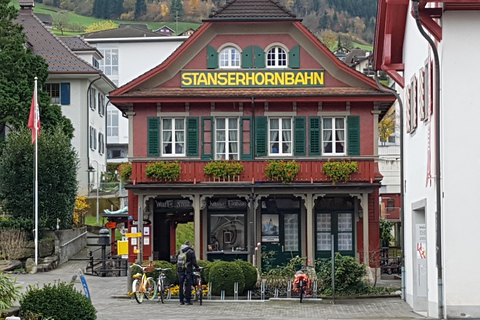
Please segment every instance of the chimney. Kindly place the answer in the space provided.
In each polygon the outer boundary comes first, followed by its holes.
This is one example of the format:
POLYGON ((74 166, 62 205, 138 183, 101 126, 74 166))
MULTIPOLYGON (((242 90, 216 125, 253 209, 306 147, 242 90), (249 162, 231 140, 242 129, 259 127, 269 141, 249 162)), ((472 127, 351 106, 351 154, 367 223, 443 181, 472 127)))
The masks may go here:
POLYGON ((34 0, 19 0, 19 4, 21 9, 29 9, 27 8, 33 9, 34 5, 34 0))

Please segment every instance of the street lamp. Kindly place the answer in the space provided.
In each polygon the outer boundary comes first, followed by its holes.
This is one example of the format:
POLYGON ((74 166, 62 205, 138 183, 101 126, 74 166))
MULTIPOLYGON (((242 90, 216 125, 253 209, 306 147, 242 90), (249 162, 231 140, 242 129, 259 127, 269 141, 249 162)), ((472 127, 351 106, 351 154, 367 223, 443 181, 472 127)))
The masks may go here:
POLYGON ((96 185, 97 183, 96 192, 96 218, 97 226, 99 223, 99 189, 100 185, 99 176, 99 162, 96 160, 92 159, 92 161, 96 163, 96 185))

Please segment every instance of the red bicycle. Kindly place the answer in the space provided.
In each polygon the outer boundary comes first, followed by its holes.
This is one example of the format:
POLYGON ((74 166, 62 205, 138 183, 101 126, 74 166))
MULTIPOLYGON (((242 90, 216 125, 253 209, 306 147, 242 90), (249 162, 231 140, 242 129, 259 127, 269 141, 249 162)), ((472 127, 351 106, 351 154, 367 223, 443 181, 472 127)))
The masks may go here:
POLYGON ((294 281, 292 285, 294 291, 299 292, 300 302, 301 304, 302 302, 307 290, 310 289, 311 282, 307 274, 307 268, 309 267, 313 268, 313 266, 303 266, 300 270, 296 272, 294 281))

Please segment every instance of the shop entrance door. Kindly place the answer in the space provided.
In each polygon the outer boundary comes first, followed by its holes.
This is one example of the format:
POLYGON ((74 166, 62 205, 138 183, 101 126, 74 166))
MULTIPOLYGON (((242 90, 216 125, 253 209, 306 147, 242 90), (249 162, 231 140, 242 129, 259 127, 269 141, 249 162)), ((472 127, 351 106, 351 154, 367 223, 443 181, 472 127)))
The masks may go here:
POLYGON ((171 218, 165 214, 156 214, 154 220, 154 235, 153 239, 154 243, 153 250, 153 260, 159 260, 170 261, 170 232, 171 218))
POLYGON ((264 207, 262 204, 262 219, 261 223, 262 227, 262 267, 269 267, 284 266, 293 258, 297 256, 301 256, 300 211, 298 200, 288 199, 271 199, 264 207))

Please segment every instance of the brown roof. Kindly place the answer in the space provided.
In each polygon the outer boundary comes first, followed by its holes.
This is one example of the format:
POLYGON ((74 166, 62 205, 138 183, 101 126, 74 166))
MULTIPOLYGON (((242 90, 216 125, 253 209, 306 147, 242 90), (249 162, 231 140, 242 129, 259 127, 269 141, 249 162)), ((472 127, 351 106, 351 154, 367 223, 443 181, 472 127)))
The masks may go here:
POLYGON ((64 36, 58 38, 67 45, 71 50, 76 51, 86 51, 97 50, 96 48, 92 46, 84 40, 79 36, 64 36))
POLYGON ((213 20, 290 20, 297 20, 295 14, 285 7, 272 0, 233 0, 228 2, 222 7, 212 14, 204 21, 213 20))
POLYGON ((21 9, 18 16, 13 22, 23 26, 23 31, 26 36, 26 40, 33 49, 34 54, 41 56, 48 62, 48 71, 51 73, 100 73, 100 71, 76 55, 56 36, 49 30, 43 24, 33 13, 32 8, 28 8, 24 9, 21 9))
POLYGON ((160 98, 170 98, 174 97, 183 98, 249 98, 253 97, 258 98, 297 97, 310 97, 345 96, 390 96, 390 94, 383 93, 378 90, 365 88, 346 87, 296 88, 205 88, 158 88, 144 89, 125 93, 120 96, 123 98, 134 97, 149 98, 153 97, 160 98))

